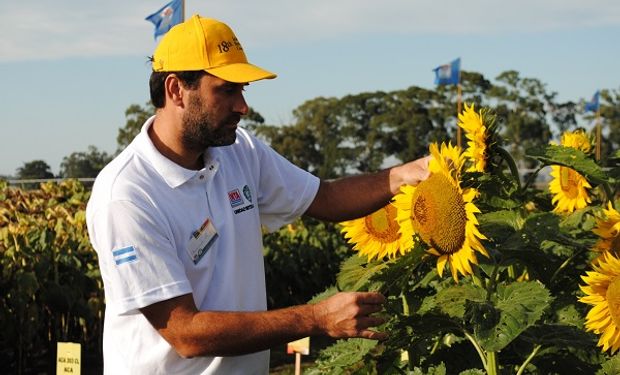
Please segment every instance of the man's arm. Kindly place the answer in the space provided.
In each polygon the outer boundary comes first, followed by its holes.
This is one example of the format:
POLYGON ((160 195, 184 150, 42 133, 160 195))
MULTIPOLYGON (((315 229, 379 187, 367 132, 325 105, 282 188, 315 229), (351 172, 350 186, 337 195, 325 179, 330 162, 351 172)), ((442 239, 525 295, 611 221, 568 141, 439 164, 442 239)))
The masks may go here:
POLYGON ((384 322, 382 318, 368 315, 381 311, 385 299, 380 293, 342 292, 316 304, 295 306, 289 308, 260 312, 234 312, 200 311, 196 308, 192 296, 188 294, 150 305, 140 310, 151 324, 182 357, 189 358, 199 356, 229 356, 246 354, 267 349, 277 345, 311 335, 326 335, 336 338, 360 337, 372 339, 384 339, 386 334, 368 329, 384 322))
POLYGON ((322 220, 333 221, 342 221, 361 217, 373 212, 382 207, 399 191, 400 187, 405 184, 416 185, 428 177, 428 163, 431 156, 428 156, 417 160, 374 173, 348 177, 329 181, 322 181, 316 196, 306 212, 306 215, 322 220))

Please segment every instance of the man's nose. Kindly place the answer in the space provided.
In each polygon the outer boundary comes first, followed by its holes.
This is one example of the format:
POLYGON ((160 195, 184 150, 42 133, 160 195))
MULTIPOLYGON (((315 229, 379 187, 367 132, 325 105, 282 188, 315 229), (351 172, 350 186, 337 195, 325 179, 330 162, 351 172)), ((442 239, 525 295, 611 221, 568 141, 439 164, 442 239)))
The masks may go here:
POLYGON ((233 111, 242 115, 246 115, 249 111, 249 107, 242 93, 239 93, 234 105, 233 111))

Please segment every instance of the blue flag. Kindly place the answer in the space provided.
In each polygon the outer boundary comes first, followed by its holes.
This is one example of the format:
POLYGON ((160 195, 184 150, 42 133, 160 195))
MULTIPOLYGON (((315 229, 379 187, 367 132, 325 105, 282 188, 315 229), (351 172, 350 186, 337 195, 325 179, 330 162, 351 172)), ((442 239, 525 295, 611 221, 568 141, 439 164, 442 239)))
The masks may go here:
POLYGON ((170 30, 173 26, 182 22, 183 18, 182 0, 173 0, 154 13, 144 19, 151 22, 155 25, 154 38, 164 34, 170 30))
POLYGON ((455 85, 459 84, 460 78, 460 58, 457 59, 448 64, 442 65, 434 69, 435 75, 435 84, 440 85, 448 85, 453 84, 455 85))
POLYGON ((597 90, 590 101, 586 102, 584 108, 585 112, 596 112, 599 110, 600 106, 600 92, 601 91, 597 90))

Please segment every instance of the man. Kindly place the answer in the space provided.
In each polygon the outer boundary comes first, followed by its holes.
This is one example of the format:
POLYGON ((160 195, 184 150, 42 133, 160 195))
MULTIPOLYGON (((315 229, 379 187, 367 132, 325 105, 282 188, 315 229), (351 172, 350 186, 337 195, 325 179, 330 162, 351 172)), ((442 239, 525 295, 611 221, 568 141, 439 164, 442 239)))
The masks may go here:
POLYGON ((372 315, 382 309, 384 297, 377 293, 340 293, 320 303, 267 311, 262 251, 261 226, 274 230, 303 214, 324 220, 339 221, 362 216, 384 206, 403 183, 415 184, 427 177, 427 160, 423 159, 376 173, 331 181, 322 181, 293 165, 236 125, 249 109, 243 97, 244 85, 255 80, 275 78, 274 74, 248 63, 240 43, 227 25, 215 20, 195 16, 171 29, 162 39, 153 56, 150 84, 152 101, 157 109, 131 144, 102 171, 96 180, 87 209, 87 220, 90 238, 98 254, 106 296, 104 343, 104 366, 106 374, 268 374, 270 347, 310 335, 328 335, 335 338, 360 337, 382 340, 386 334, 370 330, 384 321, 372 315))

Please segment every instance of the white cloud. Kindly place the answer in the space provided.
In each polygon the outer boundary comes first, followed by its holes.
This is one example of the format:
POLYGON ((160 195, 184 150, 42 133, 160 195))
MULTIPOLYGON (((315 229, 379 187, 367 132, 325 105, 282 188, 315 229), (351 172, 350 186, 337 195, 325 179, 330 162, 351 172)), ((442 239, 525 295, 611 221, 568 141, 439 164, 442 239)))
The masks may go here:
MULTIPOLYGON (((237 0, 187 0, 186 15, 196 13, 221 19, 231 24, 245 44, 272 46, 284 43, 300 43, 328 39, 336 39, 355 34, 403 34, 407 35, 436 34, 465 34, 480 35, 514 33, 530 33, 584 28, 620 26, 620 2, 616 0, 524 0, 520 1, 492 0, 320 0, 308 1, 274 0, 249 1, 237 0)), ((153 50, 152 26, 143 18, 163 5, 168 0, 114 0, 100 1, 66 0, 22 0, 3 2, 0 7, 0 62, 89 56, 148 55, 153 50)))

